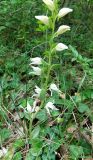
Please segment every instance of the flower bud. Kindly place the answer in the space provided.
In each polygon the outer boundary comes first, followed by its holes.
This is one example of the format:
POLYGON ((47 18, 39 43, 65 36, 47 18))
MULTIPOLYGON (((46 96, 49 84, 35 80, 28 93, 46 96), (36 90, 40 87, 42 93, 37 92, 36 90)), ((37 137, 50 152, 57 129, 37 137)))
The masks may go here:
POLYGON ((37 76, 41 75, 41 69, 38 67, 31 66, 33 70, 33 72, 29 72, 35 75, 39 75, 37 76))
POLYGON ((44 0, 42 1, 46 4, 49 9, 49 10, 53 11, 55 9, 54 2, 51 0, 44 0))
POLYGON ((36 58, 30 58, 31 62, 31 66, 33 64, 34 65, 38 65, 42 64, 42 58, 38 57, 34 57, 36 58))
POLYGON ((66 25, 63 25, 59 27, 56 33, 56 37, 57 36, 64 33, 69 30, 70 30, 70 27, 66 25))
POLYGON ((58 18, 64 17, 64 16, 73 11, 72 9, 68 8, 62 8, 59 12, 58 14, 58 18))
POLYGON ((36 19, 40 20, 43 24, 48 25, 49 25, 49 20, 48 16, 40 15, 42 16, 35 16, 36 19))
POLYGON ((30 113, 32 113, 32 108, 28 102, 27 103, 27 111, 30 113))
POLYGON ((66 49, 68 49, 68 47, 62 43, 58 43, 55 48, 57 52, 58 51, 62 51, 66 49))
POLYGON ((36 97, 39 97, 41 93, 41 89, 37 86, 35 86, 35 93, 37 94, 34 94, 38 96, 36 97))
POLYGON ((40 109, 40 107, 38 106, 36 106, 35 110, 36 114, 40 109))

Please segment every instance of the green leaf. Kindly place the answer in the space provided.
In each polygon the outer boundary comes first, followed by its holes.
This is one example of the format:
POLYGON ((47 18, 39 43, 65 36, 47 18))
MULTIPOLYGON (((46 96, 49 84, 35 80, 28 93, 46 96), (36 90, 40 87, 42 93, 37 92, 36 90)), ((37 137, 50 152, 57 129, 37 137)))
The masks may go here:
POLYGON ((52 116, 55 117, 59 115, 61 113, 59 111, 55 110, 54 112, 54 109, 51 113, 52 116))
POLYGON ((24 140, 22 139, 18 139, 18 141, 17 139, 13 145, 15 149, 18 149, 22 147, 23 145, 24 147, 24 140))
POLYGON ((80 113, 88 112, 89 110, 89 108, 86 104, 80 103, 78 109, 80 113))
POLYGON ((31 138, 34 139, 38 137, 40 130, 40 126, 38 126, 40 125, 36 126, 33 130, 31 134, 31 138))
POLYGON ((71 156, 73 159, 76 158, 74 159, 79 158, 82 156, 83 152, 83 148, 80 146, 70 145, 69 148, 71 156))
POLYGON ((14 155, 13 160, 22 160, 22 157, 21 152, 18 152, 14 155))
POLYGON ((4 26, 0 26, 0 31, 4 30, 6 27, 4 26))
POLYGON ((31 149, 30 149, 26 156, 25 160, 35 160, 33 155, 31 153, 31 149))
POLYGON ((31 142, 32 146, 31 150, 31 154, 34 156, 39 156, 42 152, 43 141, 41 139, 37 138, 35 140, 34 138, 31 142))
POLYGON ((93 90, 91 88, 91 90, 87 88, 87 89, 82 92, 84 93, 82 93, 86 100, 87 99, 93 99, 93 90))
POLYGON ((40 94, 40 100, 43 100, 45 97, 45 93, 46 95, 45 89, 42 89, 41 93, 40 94))
POLYGON ((2 142, 5 141, 8 137, 9 139, 10 134, 11 136, 11 131, 9 129, 5 128, 4 129, 0 129, 0 134, 1 140, 2 142))
POLYGON ((56 143, 51 143, 51 151, 54 152, 62 145, 63 141, 63 139, 60 139, 59 141, 58 137, 55 137, 54 142, 56 143))
POLYGON ((37 113, 36 118, 40 120, 41 121, 46 121, 48 119, 47 114, 45 109, 43 109, 37 113))
POLYGON ((78 52, 77 51, 73 46, 69 45, 69 47, 72 52, 75 58, 76 57, 77 59, 78 55, 78 52))
POLYGON ((37 157, 38 156, 41 154, 41 148, 31 148, 31 153, 32 155, 37 157))

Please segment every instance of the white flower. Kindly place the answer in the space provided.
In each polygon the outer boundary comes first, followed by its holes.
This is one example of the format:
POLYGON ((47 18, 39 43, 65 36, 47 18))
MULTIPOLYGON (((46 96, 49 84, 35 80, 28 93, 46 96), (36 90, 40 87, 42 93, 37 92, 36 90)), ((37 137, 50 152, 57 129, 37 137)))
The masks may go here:
POLYGON ((34 97, 38 98, 40 96, 41 92, 42 88, 41 90, 38 86, 35 86, 35 92, 32 97, 34 97))
POLYGON ((52 83, 50 86, 50 90, 52 90, 58 92, 58 93, 61 92, 56 85, 57 84, 52 83))
POLYGON ((52 0, 51 0, 43 0, 43 1, 52 12, 55 8, 54 3, 52 0))
POLYGON ((6 156, 5 155, 8 151, 9 150, 3 147, 2 148, 1 150, 0 148, 0 159, 2 156, 6 156))
POLYGON ((38 112, 40 108, 41 107, 37 106, 37 102, 36 99, 33 103, 33 112, 38 112))
POLYGON ((40 15, 42 16, 35 16, 36 19, 40 20, 43 24, 48 25, 49 25, 49 20, 48 16, 40 15))
POLYGON ((30 74, 39 75, 37 76, 41 75, 41 69, 38 67, 31 66, 33 70, 33 72, 30 72, 30 74))
POLYGON ((42 64, 42 58, 38 57, 34 57, 36 58, 30 58, 31 62, 31 66, 33 64, 34 65, 38 65, 42 64))
POLYGON ((36 112, 39 110, 39 106, 37 106, 37 102, 36 99, 33 103, 33 106, 29 106, 31 105, 27 102, 27 107, 25 111, 26 112, 31 113, 36 112), (28 111, 26 111, 26 110, 27 110, 28 111))
POLYGON ((27 111, 30 113, 32 113, 32 108, 28 102, 27 103, 27 111))
POLYGON ((64 33, 65 32, 71 29, 70 28, 70 27, 66 25, 63 25, 59 27, 56 33, 57 36, 64 33))
POLYGON ((62 43, 58 43, 55 48, 57 52, 58 51, 62 51, 66 49, 68 49, 68 47, 62 43))
POLYGON ((35 91, 38 96, 40 96, 41 90, 38 86, 35 86, 35 91))
POLYGON ((54 110, 58 110, 53 104, 52 102, 48 102, 45 106, 46 109, 49 114, 50 114, 50 113, 49 109, 54 110))
POLYGON ((36 106, 35 110, 36 114, 40 109, 40 107, 38 106, 36 106))
POLYGON ((64 16, 73 11, 72 9, 68 8, 62 8, 59 12, 58 14, 58 18, 64 17, 64 16))

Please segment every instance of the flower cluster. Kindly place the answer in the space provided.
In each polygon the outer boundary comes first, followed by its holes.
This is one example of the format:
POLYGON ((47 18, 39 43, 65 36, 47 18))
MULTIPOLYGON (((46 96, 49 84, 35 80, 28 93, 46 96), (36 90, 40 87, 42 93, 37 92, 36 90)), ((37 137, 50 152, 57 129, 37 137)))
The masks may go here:
MULTIPOLYGON (((52 27, 56 21, 56 20, 60 20, 59 19, 64 17, 65 16, 69 13, 73 11, 72 9, 68 8, 63 8, 58 11, 57 10, 56 6, 57 1, 51 0, 42 0, 46 6, 52 13, 51 17, 46 16, 48 15, 39 15, 34 17, 42 23, 42 24, 46 25, 47 28, 52 29, 52 27), (55 19, 55 22, 53 22, 53 19, 55 19), (53 13, 57 13, 55 14, 57 15, 53 14, 53 13), (53 15, 56 16, 54 18, 53 15)), ((40 76, 42 72, 43 67, 42 63, 45 62, 39 57, 34 57, 36 58, 31 58, 30 61, 31 61, 30 65, 31 65, 33 71, 31 72, 30 73, 34 75, 40 76)), ((52 34, 53 39, 58 36, 61 35, 67 31, 71 30, 69 29, 71 28, 67 25, 62 25, 56 30, 58 31, 55 31, 55 27, 53 28, 52 32, 53 36, 52 34)), ((54 55, 53 54, 53 52, 60 52, 64 50, 68 49, 68 46, 60 42, 60 43, 55 44, 54 42, 53 45, 50 45, 54 47, 49 51, 49 54, 54 55)), ((61 92, 57 86, 55 85, 57 84, 52 83, 52 85, 51 83, 49 88, 48 86, 50 85, 47 84, 46 92, 48 88, 51 92, 51 97, 53 92, 53 91, 57 92, 59 95, 61 92)), ((48 101, 45 105, 45 107, 48 113, 50 114, 50 113, 49 109, 54 110, 58 110, 54 105, 54 103, 48 101)), ((35 86, 35 92, 33 96, 33 97, 38 98, 39 98, 42 91, 42 89, 37 86, 35 86)), ((28 103, 27 106, 27 111, 32 113, 34 109, 35 112, 36 104, 37 103, 34 103, 32 108, 28 103)), ((51 57, 50 59, 50 55, 49 56, 49 62, 51 65, 52 63, 52 62, 50 63, 51 57)))
MULTIPOLYGON (((27 106, 25 111, 31 113, 39 111, 39 106, 37 104, 37 100, 36 100, 33 102, 33 106, 30 105, 29 102, 27 102, 27 106)), ((61 92, 57 86, 56 84, 52 83, 51 82, 49 89, 51 92, 51 97, 53 93, 53 92, 57 92, 59 95, 61 92)), ((45 109, 46 109, 48 114, 50 115, 50 113, 49 109, 54 110, 58 110, 54 105, 54 103, 52 102, 48 102, 47 104, 46 102, 45 109)), ((40 97, 40 96, 42 89, 37 86, 35 86, 35 91, 34 89, 35 92, 32 97, 35 97, 36 99, 40 97)))

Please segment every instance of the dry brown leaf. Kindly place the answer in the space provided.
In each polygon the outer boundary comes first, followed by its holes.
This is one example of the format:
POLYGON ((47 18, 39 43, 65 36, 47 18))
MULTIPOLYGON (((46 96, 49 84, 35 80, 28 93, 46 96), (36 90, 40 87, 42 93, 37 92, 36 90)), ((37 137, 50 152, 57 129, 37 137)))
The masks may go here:
POLYGON ((76 129, 76 127, 74 126, 70 126, 72 127, 67 128, 67 132, 69 133, 73 133, 76 129))
POLYGON ((60 96, 62 99, 66 99, 66 97, 65 93, 61 93, 60 96))

